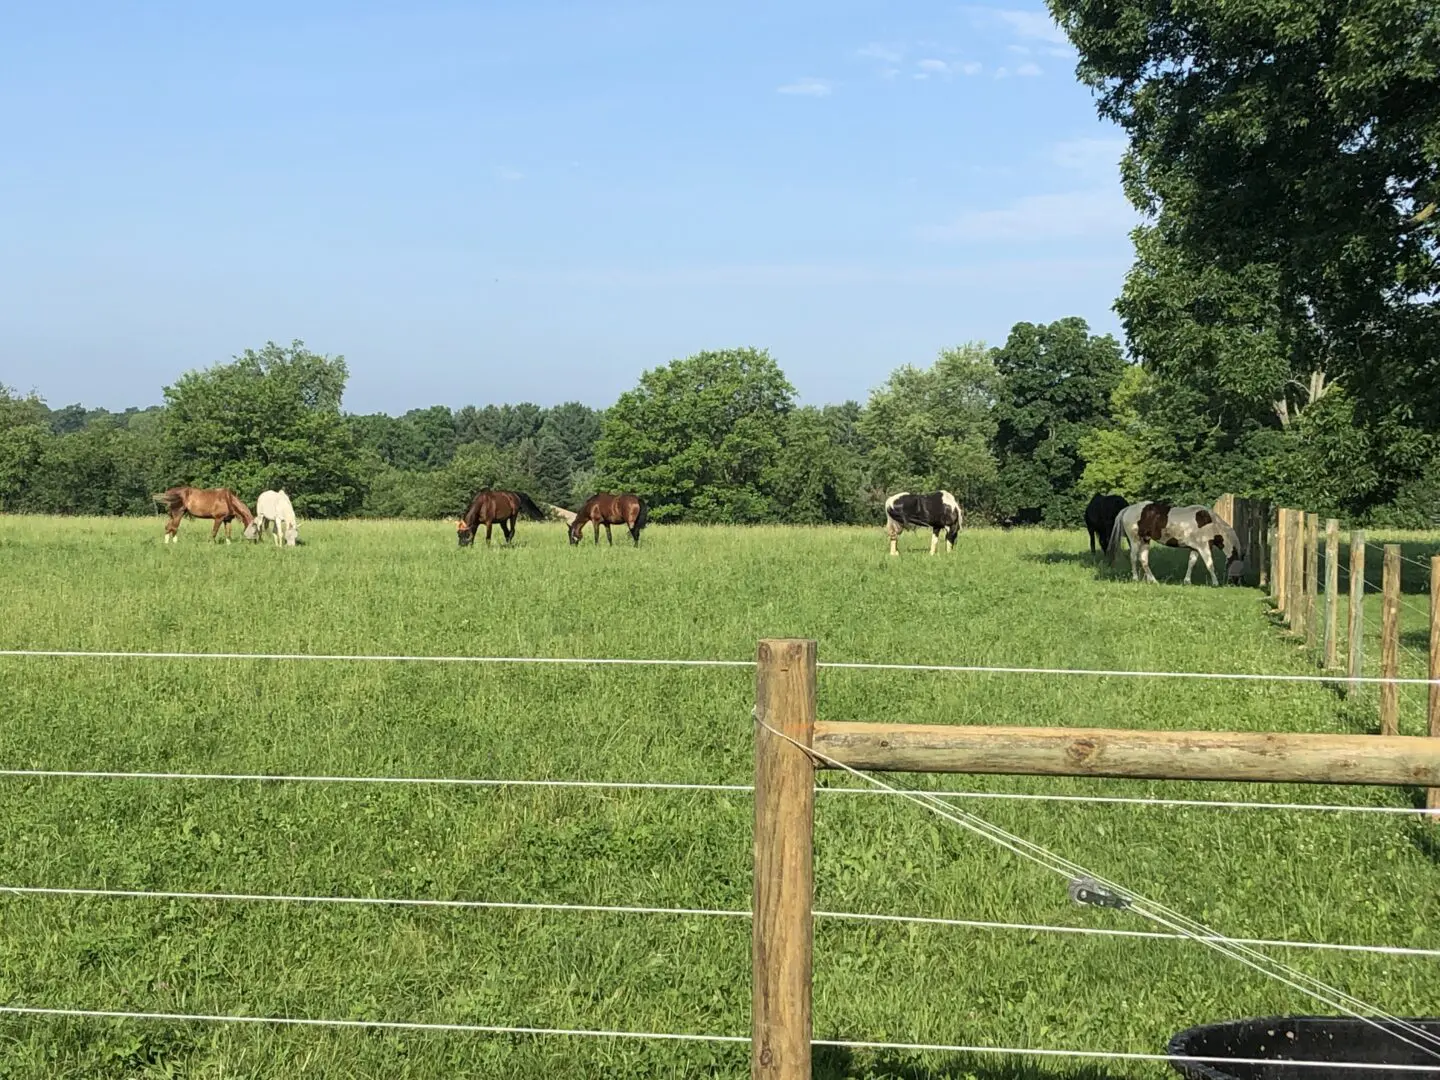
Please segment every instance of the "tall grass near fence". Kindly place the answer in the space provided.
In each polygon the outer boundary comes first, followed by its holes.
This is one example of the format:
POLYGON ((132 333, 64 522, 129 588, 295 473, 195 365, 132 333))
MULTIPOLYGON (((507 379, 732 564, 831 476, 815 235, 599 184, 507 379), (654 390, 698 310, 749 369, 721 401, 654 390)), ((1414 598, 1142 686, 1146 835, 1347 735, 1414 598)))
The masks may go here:
MULTIPOLYGON (((749 659, 759 636, 814 636, 824 659, 1177 670, 1314 672, 1267 625, 1254 590, 1138 586, 1095 571, 1080 533, 967 531, 951 556, 928 557, 914 536, 890 560, 880 530, 650 528, 639 549, 567 546, 561 526, 523 524, 514 549, 460 551, 445 524, 307 524, 301 549, 207 545, 190 525, 167 551, 154 522, 0 519, 0 648, 749 659)), ((0 996, 11 1005, 742 1035, 748 1031, 749 924, 745 917, 26 895, 0 900, 0 996)), ((750 900, 750 805, 744 792, 9 777, 0 778, 0 885, 530 902, 744 911, 750 900)), ((754 674, 747 668, 555 668, 402 662, 0 659, 0 766, 12 768, 391 777, 589 779, 749 784, 754 674)), ((1154 1051, 1178 1028, 1206 1019, 1309 1009, 1310 1004, 1188 943, 1025 930, 821 919, 817 928, 816 1037, 1154 1051)), ((990 800, 978 811, 1234 935, 1440 949, 1440 871, 1431 826, 1400 816, 990 800)), ((595 1076, 747 1075, 744 1045, 27 1018, 0 1022, 13 1075, 595 1076)), ((1355 730, 1343 700, 1324 685, 983 676, 822 670, 821 712, 854 719, 1330 731, 1355 730)), ((1076 908, 1052 879, 889 799, 830 796, 817 803, 817 909, 1105 929, 1140 929, 1122 913, 1076 908)), ((925 777, 914 785, 994 793, 1192 797, 1413 806, 1412 792, 1292 787, 925 777)), ((1290 950, 1291 962, 1399 1013, 1433 1009, 1435 957, 1290 950)), ((820 1075, 934 1077, 1020 1065, 940 1054, 819 1053, 820 1075)), ((1162 551, 1153 561, 1161 580, 1178 581, 1184 560, 1162 551)), ((1053 1062, 1035 1072, 1090 1076, 1084 1064, 1053 1062)), ((1155 1065, 1117 1063, 1107 1072, 1155 1076, 1155 1065)))

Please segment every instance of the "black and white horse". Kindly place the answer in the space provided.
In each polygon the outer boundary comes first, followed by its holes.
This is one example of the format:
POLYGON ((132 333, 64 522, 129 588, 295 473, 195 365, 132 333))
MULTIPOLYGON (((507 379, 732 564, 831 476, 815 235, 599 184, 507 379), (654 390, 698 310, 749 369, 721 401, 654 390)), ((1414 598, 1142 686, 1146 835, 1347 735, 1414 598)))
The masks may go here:
POLYGON ((1238 577, 1245 567, 1237 533, 1208 507, 1200 505, 1173 507, 1163 502, 1144 501, 1128 506, 1116 517, 1106 548, 1107 560, 1112 566, 1122 535, 1129 541, 1133 580, 1140 581, 1139 567, 1143 566, 1146 582, 1157 583, 1149 565, 1149 545, 1153 541, 1172 547, 1186 546, 1191 551, 1183 583, 1189 584, 1197 557, 1203 561, 1212 585, 1219 585, 1211 555, 1211 548, 1222 549, 1226 557, 1227 577, 1238 577))
POLYGON ((1101 494, 1097 493, 1091 499, 1084 512, 1084 519, 1088 534, 1091 554, 1095 554, 1097 549, 1097 539, 1102 550, 1106 548, 1112 531, 1115 519, 1125 508, 1127 504, 1124 497, 1114 494, 1101 494))
POLYGON ((946 532, 947 552, 951 551, 956 538, 963 525, 963 510, 951 492, 940 490, 927 493, 899 492, 887 498, 885 505, 887 528, 891 555, 898 555, 897 539, 907 529, 929 527, 932 531, 931 554, 935 555, 941 531, 946 532))

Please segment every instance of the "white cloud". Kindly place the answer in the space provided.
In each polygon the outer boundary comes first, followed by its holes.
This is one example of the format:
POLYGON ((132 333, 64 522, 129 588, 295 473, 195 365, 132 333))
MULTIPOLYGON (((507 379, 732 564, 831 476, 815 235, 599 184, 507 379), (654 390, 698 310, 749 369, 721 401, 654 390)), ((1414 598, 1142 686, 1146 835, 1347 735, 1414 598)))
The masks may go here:
POLYGON ((1088 137, 1058 142, 1052 149, 1050 155, 1052 162, 1056 165, 1085 177, 1093 182, 1102 183, 1113 181, 1118 171, 1118 164, 1128 145, 1127 140, 1122 137, 1102 138, 1088 137))
POLYGON ((970 242, 983 241, 1076 239, 1104 237, 1122 237, 1139 222, 1139 216, 1117 186, 1112 187, 1022 197, 1001 208, 966 212, 947 224, 922 229, 921 236, 931 240, 970 242))
POLYGON ((917 67, 923 71, 938 74, 949 74, 951 70, 950 65, 943 60, 932 58, 926 58, 918 61, 917 67))
POLYGON ((1041 68, 1033 62, 1027 61, 1016 68, 1016 75, 1023 77, 1034 77, 1042 74, 1041 68))
POLYGON ((982 71, 982 66, 979 62, 973 61, 968 61, 959 65, 960 72, 968 76, 973 76, 978 74, 982 71))
POLYGON ((828 80, 811 77, 802 77, 791 82, 777 87, 777 92, 784 94, 817 97, 829 96, 833 90, 832 83, 828 80))
POLYGON ((525 174, 519 170, 509 166, 498 166, 493 169, 495 177, 501 180, 513 182, 523 179, 525 174))
POLYGON ((982 7, 974 10, 985 13, 1010 29, 1018 38, 1044 41, 1056 45, 1068 45, 1068 39, 1062 29, 1046 12, 982 7))
POLYGON ((1033 52, 1029 45, 1015 44, 1011 44, 1007 46, 1007 50, 1013 53, 1021 55, 1029 55, 1033 52))
POLYGON ((1003 66, 996 68, 992 78, 1001 79, 1008 77, 1009 73, 1008 69, 1003 66))
POLYGON ((856 50, 857 55, 864 58, 882 61, 890 65, 898 64, 904 57, 904 50, 901 46, 885 43, 870 43, 856 50))

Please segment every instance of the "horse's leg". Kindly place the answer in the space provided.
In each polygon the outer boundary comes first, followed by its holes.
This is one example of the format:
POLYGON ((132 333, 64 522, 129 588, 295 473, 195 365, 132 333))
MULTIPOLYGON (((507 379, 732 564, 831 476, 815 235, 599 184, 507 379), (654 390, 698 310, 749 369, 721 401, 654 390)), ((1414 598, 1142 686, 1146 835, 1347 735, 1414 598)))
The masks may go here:
POLYGON ((604 524, 608 545, 613 546, 613 539, 610 522, 607 520, 604 524))
POLYGON ((958 525, 947 531, 946 539, 947 547, 947 553, 952 552, 954 543, 958 535, 958 525))
POLYGON ((510 545, 515 534, 516 524, 517 519, 515 515, 501 522, 505 543, 510 545))
POLYGON ((222 524, 222 519, 216 517, 213 521, 211 541, 214 542, 217 537, 222 524))
POLYGON ((486 531, 485 540, 487 547, 491 545, 492 530, 493 522, 487 518, 486 523, 486 531))
POLYGON ((1149 560, 1150 542, 1146 541, 1142 543, 1140 557, 1144 569, 1146 583, 1159 584, 1150 567, 1149 560))
MULTIPOLYGON (((1215 571, 1210 549, 1208 542, 1201 550, 1199 554, 1209 575, 1212 586, 1218 586, 1219 582, 1215 571)), ((1192 554, 1192 565, 1195 557, 1192 554)))
MULTIPOLYGON (((1139 567, 1143 553, 1148 556, 1148 541, 1136 542, 1132 540, 1130 547, 1130 557, 1132 565, 1132 580, 1138 582, 1140 578, 1139 567)), ((1144 565, 1148 574, 1148 557, 1144 565)))
POLYGON ((591 525, 592 524, 594 544, 598 547, 598 540, 600 528, 600 522, 596 519, 592 519, 591 525))
POLYGON ((938 528, 932 527, 932 541, 930 547, 930 553, 932 556, 936 553, 940 532, 938 528))
POLYGON ((1188 560, 1186 573, 1183 579, 1183 584, 1191 584, 1191 579, 1193 568, 1200 553, 1191 547, 1188 560))

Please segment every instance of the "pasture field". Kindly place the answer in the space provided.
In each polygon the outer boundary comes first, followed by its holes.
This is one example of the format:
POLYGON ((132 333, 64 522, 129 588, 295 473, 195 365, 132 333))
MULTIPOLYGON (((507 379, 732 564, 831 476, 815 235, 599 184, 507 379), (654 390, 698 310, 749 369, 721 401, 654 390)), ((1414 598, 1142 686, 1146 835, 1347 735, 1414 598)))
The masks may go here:
MULTIPOLYGON (((177 546, 161 545, 161 520, 0 518, 0 648, 364 654, 750 659, 761 636, 815 636, 822 660, 1312 673, 1316 669, 1272 627, 1255 589, 1134 585, 1095 570, 1082 532, 968 530, 950 556, 927 557, 928 536, 907 535, 894 561, 879 529, 650 527, 640 547, 568 547, 562 525, 521 523, 514 548, 459 550, 447 523, 305 522, 299 549, 204 543, 205 524, 186 521, 177 546)), ((0 1003, 27 1006, 748 1035, 748 918, 8 894, 0 903, 0 1003)), ((752 772, 751 669, 0 657, 0 768, 748 783, 752 772)), ((749 909, 752 805, 745 793, 0 776, 0 885, 749 909)), ((818 918, 815 961, 817 1038, 1154 1052, 1191 1023, 1328 1009, 1193 942, 818 918)), ((965 808, 1232 935, 1440 949, 1440 827, 1399 815, 966 799, 965 808)), ((746 1077, 748 1045, 0 1016, 0 1077, 746 1077)), ((818 709, 827 718, 1341 732, 1375 730, 1374 690, 1347 702, 1326 685, 821 670, 818 709)), ((1154 929, 1134 914, 1073 905, 1061 880, 896 797, 821 794, 816 807, 816 909, 1137 930, 1154 929)), ((1174 1075, 1156 1063, 818 1049, 816 1076, 926 1080, 956 1077, 1085 1078, 1174 1075)), ((984 792, 1128 795, 1414 806, 1419 791, 894 775, 905 786, 984 792)), ((1271 953, 1394 1014, 1440 1011, 1440 958, 1275 948, 1271 953)), ((1183 559, 1158 551, 1156 575, 1178 581, 1183 559)), ((1421 713, 1410 706, 1403 730, 1419 734, 1421 713)))

